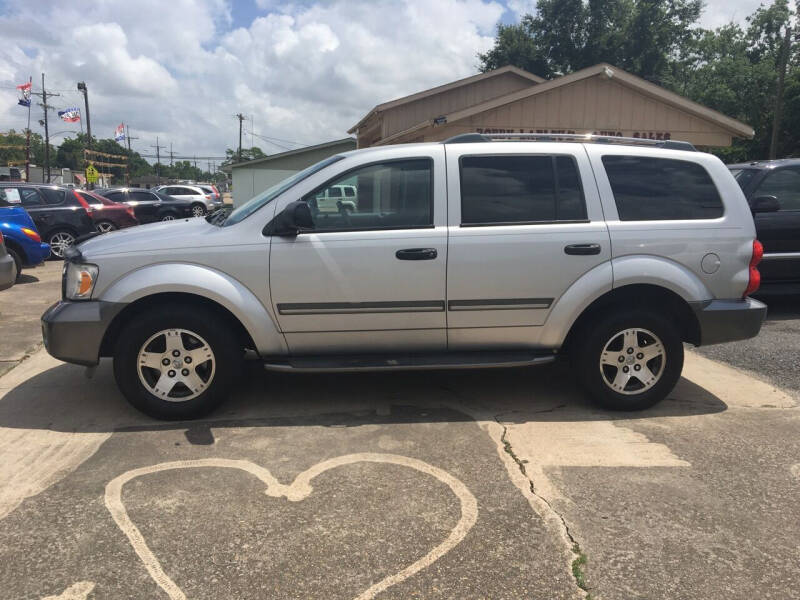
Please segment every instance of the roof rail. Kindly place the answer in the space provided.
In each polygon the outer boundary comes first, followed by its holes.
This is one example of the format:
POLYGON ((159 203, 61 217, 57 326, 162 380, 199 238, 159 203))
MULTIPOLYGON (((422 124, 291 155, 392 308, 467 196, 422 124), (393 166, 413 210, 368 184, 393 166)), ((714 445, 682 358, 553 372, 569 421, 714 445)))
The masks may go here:
POLYGON ((613 144, 646 146, 689 151, 696 151, 695 147, 689 142, 672 140, 654 140, 646 138, 638 138, 615 136, 603 136, 591 134, 524 133, 499 133, 493 134, 465 133, 444 140, 444 144, 502 141, 514 141, 567 142, 613 144))

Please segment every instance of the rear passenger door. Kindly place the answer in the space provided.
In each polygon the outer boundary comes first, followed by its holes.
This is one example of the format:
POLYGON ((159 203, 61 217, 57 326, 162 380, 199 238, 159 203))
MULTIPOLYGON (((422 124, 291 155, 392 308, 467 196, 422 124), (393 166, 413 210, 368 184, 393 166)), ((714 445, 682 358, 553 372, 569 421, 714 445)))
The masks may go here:
MULTIPOLYGON (((611 255, 609 238, 586 154, 582 146, 575 144, 549 144, 545 153, 539 144, 512 143, 447 145, 449 208, 449 236, 447 273, 448 343, 449 349, 509 349, 537 347, 540 330, 551 310, 569 287, 589 271, 608 261, 611 255)), ((605 285, 611 289, 610 268, 605 285)))
POLYGON ((784 167, 770 172, 758 185, 751 195, 751 200, 760 196, 775 196, 781 205, 779 211, 768 213, 756 213, 754 217, 758 238, 764 244, 764 259, 759 268, 765 283, 782 282, 800 282, 800 167, 784 167))
POLYGON ((128 189, 128 204, 134 207, 135 213, 141 223, 147 223, 159 220, 158 211, 162 204, 161 200, 156 195, 149 191, 145 190, 138 190, 128 189))

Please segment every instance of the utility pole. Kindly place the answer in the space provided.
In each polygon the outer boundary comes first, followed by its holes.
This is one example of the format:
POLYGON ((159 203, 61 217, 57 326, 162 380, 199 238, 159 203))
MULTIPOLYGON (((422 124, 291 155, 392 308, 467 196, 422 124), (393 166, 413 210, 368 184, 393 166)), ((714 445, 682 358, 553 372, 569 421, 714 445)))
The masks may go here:
POLYGON ((159 139, 157 135, 157 142, 155 146, 151 145, 150 147, 156 148, 157 155, 156 172, 157 178, 157 182, 160 186, 160 149, 166 146, 159 146, 159 139))
POLYGON ((242 124, 245 118, 240 112, 236 116, 239 121, 239 138, 238 153, 238 157, 237 162, 242 162, 242 124))
MULTIPOLYGON (((26 138, 26 182, 30 182, 30 138, 31 132, 30 127, 30 123, 31 105, 30 98, 28 98, 28 116, 26 138)), ((29 76, 29 84, 32 88, 32 76, 29 76)))
POLYGON ((778 78, 774 108, 773 121, 769 152, 769 159, 774 159, 777 157, 779 129, 782 117, 784 85, 785 77, 790 51, 792 28, 787 26, 784 40, 781 49, 779 57, 778 74, 778 78))
POLYGON ((173 165, 173 155, 172 146, 172 142, 170 142, 170 153, 169 151, 170 157, 170 166, 172 169, 173 165))
MULTIPOLYGON (((42 96, 42 103, 38 104, 43 107, 44 115, 43 123, 45 131, 45 166, 47 181, 47 183, 50 183, 51 174, 50 167, 49 137, 48 118, 48 110, 54 107, 47 105, 47 93, 45 87, 45 74, 42 72, 42 93, 32 93, 32 95, 42 96)), ((60 96, 60 94, 51 93, 50 96, 60 96)))
MULTIPOLYGON (((87 149, 91 150, 92 144, 92 140, 89 109, 88 96, 88 90, 85 82, 77 82, 77 90, 83 93, 85 104, 85 111, 87 130, 87 149)), ((94 189, 94 184, 87 182, 89 189, 94 189)))
MULTIPOLYGON (((131 137, 129 131, 128 125, 126 123, 125 127, 126 133, 126 138, 128 150, 128 166, 127 173, 128 179, 127 183, 130 187, 131 158, 132 154, 131 147, 131 137)), ((140 139, 136 137, 132 139, 140 139)))

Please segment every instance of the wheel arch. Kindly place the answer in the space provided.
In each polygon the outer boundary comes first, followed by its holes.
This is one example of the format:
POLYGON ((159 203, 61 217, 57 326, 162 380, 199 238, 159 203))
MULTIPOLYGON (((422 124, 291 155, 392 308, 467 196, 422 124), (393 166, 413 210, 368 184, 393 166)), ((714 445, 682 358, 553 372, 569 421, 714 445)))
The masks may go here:
POLYGON ((6 247, 12 249, 19 255, 21 262, 22 266, 28 265, 30 261, 28 256, 21 244, 20 244, 15 240, 8 236, 4 236, 4 239, 6 247))
MULTIPOLYGON (((141 310, 168 302, 172 304, 187 303, 216 311, 236 328, 244 341, 263 356, 279 356, 287 353, 285 341, 269 311, 247 287, 228 275, 210 267, 184 263, 163 263, 147 266, 130 272, 113 282, 98 294, 97 299, 126 305, 110 324, 106 334, 113 340, 123 325, 141 310)), ((112 341, 106 342, 104 337, 103 349, 110 352, 112 341)))
POLYGON ((130 320, 154 308, 159 308, 170 305, 184 307, 190 306, 202 308, 214 312, 230 326, 243 347, 247 348, 256 349, 256 345, 251 335, 242 323, 230 310, 218 303, 206 297, 191 293, 181 292, 163 292, 145 296, 126 305, 124 309, 115 316, 105 333, 100 348, 100 357, 113 356, 114 347, 122 329, 130 320))
POLYGON ((568 354, 570 346, 575 340, 578 333, 601 315, 609 312, 630 309, 656 309, 672 321, 678 324, 681 340, 696 345, 700 344, 701 334, 700 325, 694 311, 685 299, 670 289, 651 283, 631 284, 615 288, 601 295, 585 308, 571 326, 561 347, 568 354))

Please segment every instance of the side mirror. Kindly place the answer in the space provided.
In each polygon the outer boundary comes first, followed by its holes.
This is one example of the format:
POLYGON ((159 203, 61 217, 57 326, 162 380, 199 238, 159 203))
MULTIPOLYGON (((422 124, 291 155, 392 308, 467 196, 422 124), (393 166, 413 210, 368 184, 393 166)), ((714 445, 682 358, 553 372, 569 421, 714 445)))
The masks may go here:
POLYGON ((771 195, 757 196, 751 202, 751 209, 753 213, 760 213, 775 212, 780 210, 780 203, 776 197, 771 195))
POLYGON ((272 235, 283 236, 294 236, 303 231, 313 229, 313 221, 310 208, 306 202, 298 200, 290 203, 275 217, 271 229, 272 235))

